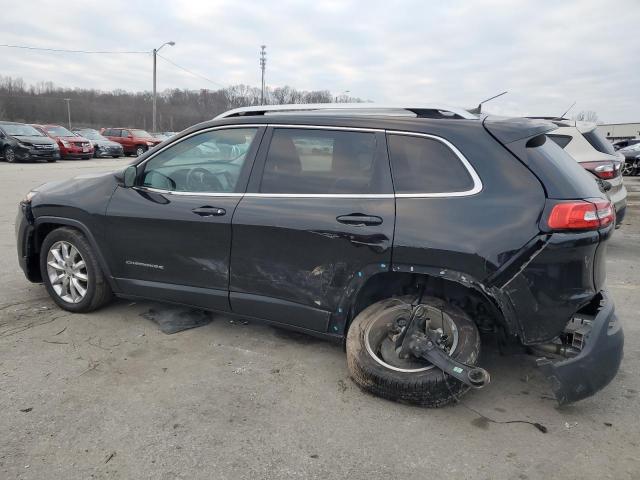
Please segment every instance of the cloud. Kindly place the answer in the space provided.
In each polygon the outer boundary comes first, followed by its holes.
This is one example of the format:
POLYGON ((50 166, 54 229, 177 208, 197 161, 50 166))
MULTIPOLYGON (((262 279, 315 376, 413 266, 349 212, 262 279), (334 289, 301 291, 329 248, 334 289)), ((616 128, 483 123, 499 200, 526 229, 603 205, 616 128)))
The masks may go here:
MULTIPOLYGON (((25 15, 22 9, 4 8, 1 43, 93 50, 149 50, 173 39, 177 46, 163 48, 162 55, 223 85, 242 83, 260 85, 258 54, 260 44, 268 45, 267 84, 274 86, 289 85, 302 89, 328 89, 337 94, 348 89, 352 95, 381 102, 441 102, 468 107, 502 90, 510 92, 486 107, 499 114, 559 114, 576 100, 576 110, 594 110, 606 122, 640 121, 640 66, 637 31, 640 20, 640 6, 636 0, 620 0, 614 3, 593 0, 445 2, 405 1, 309 1, 283 0, 270 2, 222 0, 127 2, 121 0, 69 2, 30 1, 30 9, 39 15, 25 15)), ((90 55, 28 52, 1 48, 2 74, 22 77, 28 82, 50 80, 61 86, 104 89, 151 90, 151 55, 90 55)), ((158 88, 217 88, 212 84, 158 60, 158 88)))

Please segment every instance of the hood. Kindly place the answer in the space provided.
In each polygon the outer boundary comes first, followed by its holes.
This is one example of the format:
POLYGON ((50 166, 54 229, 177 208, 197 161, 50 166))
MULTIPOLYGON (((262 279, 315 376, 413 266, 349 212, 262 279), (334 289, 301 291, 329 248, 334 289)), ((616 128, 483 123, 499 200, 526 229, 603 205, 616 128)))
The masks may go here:
POLYGON ((93 144, 96 145, 104 147, 112 147, 116 146, 117 147, 121 147, 121 144, 118 143, 110 140, 92 140, 93 144))
POLYGON ((91 143, 91 141, 83 137, 77 136, 56 136, 52 138, 54 138, 59 140, 63 140, 69 142, 82 142, 91 143))
POLYGON ((113 178, 120 170, 115 171, 101 172, 81 175, 64 180, 48 182, 32 190, 52 195, 61 194, 65 195, 80 191, 90 190, 103 183, 109 178, 113 178))
POLYGON ((45 136, 11 136, 18 141, 25 144, 36 144, 40 145, 47 144, 56 144, 55 140, 45 136))

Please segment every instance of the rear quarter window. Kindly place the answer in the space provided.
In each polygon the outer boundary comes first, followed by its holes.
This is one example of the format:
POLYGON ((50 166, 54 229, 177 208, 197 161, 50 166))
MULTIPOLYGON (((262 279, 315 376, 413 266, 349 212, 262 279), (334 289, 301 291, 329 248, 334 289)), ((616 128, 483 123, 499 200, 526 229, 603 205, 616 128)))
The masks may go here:
POLYGON ((398 193, 418 194, 427 193, 453 193, 473 190, 474 182, 469 172, 458 156, 446 145, 441 141, 427 137, 396 134, 389 134, 387 138, 395 190, 398 193))
POLYGON ((611 155, 615 155, 615 150, 610 142, 596 129, 583 133, 583 135, 588 142, 599 152, 611 155))
POLYGON ((563 149, 571 142, 572 138, 570 135, 547 135, 550 139, 563 149))

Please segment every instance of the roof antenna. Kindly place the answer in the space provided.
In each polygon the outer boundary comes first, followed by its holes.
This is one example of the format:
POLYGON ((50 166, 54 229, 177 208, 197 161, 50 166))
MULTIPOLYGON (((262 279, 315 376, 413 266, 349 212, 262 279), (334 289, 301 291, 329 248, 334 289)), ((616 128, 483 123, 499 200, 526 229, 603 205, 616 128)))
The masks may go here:
POLYGON ((575 100, 571 105, 563 114, 555 118, 562 120, 567 113, 575 106, 576 102, 575 100))
POLYGON ((508 91, 504 91, 504 92, 498 94, 484 100, 479 103, 478 107, 471 109, 467 110, 471 113, 474 114, 480 114, 482 110, 482 105, 492 100, 508 93, 508 91))

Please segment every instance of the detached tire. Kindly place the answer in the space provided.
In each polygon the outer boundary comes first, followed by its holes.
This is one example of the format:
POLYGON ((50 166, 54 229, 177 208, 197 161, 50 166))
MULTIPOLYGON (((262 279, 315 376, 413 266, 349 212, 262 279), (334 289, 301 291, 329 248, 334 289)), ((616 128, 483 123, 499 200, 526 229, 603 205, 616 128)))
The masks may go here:
POLYGON ((112 297, 112 291, 106 279, 98 262, 96 254, 84 235, 77 230, 66 227, 53 230, 46 236, 40 250, 40 266, 42 278, 48 293, 57 305, 65 310, 76 313, 84 313, 96 310, 108 303, 112 297))
MULTIPOLYGON (((409 318, 411 301, 415 301, 415 297, 401 297, 382 300, 369 306, 354 319, 347 334, 346 350, 348 367, 353 380, 361 389, 387 399, 433 408, 446 405, 456 400, 471 388, 426 362, 416 359, 400 359, 389 346, 385 329, 389 330, 398 318, 409 318)), ((450 338, 450 356, 460 362, 469 365, 476 365, 480 351, 480 336, 475 324, 463 310, 436 297, 424 297, 422 303, 434 319, 439 318, 443 328, 450 338)))

